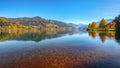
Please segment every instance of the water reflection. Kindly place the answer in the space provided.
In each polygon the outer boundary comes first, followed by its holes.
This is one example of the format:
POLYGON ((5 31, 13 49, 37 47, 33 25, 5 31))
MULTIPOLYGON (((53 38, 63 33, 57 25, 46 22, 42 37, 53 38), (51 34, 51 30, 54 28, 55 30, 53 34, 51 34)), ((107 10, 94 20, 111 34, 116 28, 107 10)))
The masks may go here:
POLYGON ((88 32, 89 36, 92 36, 92 38, 96 38, 97 34, 97 32, 95 31, 91 32, 88 32))
POLYGON ((89 36, 90 36, 94 39, 98 36, 99 36, 102 43, 103 43, 108 39, 106 38, 110 39, 113 39, 114 41, 114 39, 118 41, 118 39, 120 35, 120 34, 118 34, 114 31, 90 31, 92 32, 88 32, 89 36))
POLYGON ((116 41, 120 44, 120 32, 116 32, 115 37, 116 41))
POLYGON ((8 32, 10 31, 6 31, 4 32, 0 32, 0 41, 12 40, 16 40, 20 41, 18 40, 25 41, 34 41, 38 42, 42 40, 47 39, 59 37, 69 33, 69 30, 68 32, 58 31, 60 32, 54 31, 46 31, 48 32, 44 31, 14 31, 10 32, 12 31, 8 32))
POLYGON ((69 32, 47 31, 24 31, 7 31, 5 32, 1 32, 0 35, 0 68, 113 68, 119 68, 120 66, 120 61, 119 63, 120 57, 120 53, 119 55, 120 49, 120 47, 116 43, 113 39, 120 40, 120 36, 117 35, 120 35, 112 31, 107 32, 103 31, 97 32, 88 32, 88 34, 86 32, 82 31, 69 32), (109 43, 104 43, 107 42, 106 40, 108 40, 108 42, 109 43), (108 39, 112 39, 112 41, 111 41, 108 39), (102 41, 104 44, 101 44, 102 41), (105 45, 106 46, 101 46, 101 45, 105 45), (92 37, 93 39, 89 38, 92 37), (87 35, 89 34, 89 36, 87 35), (6 41, 7 39, 7 43, 6 41), (96 41, 97 39, 97 43, 96 41), (14 40, 16 41, 13 41, 14 40), (110 46, 107 46, 108 45, 110 46))
MULTIPOLYGON (((66 34, 72 35, 77 33, 81 34, 82 33, 83 34, 87 32, 85 31, 75 31, 71 32, 67 31, 69 32, 64 31, 66 32, 60 31, 12 31, 8 30, 10 31, 0 31, 0 41, 12 40, 16 40, 20 41, 18 40, 23 41, 34 41, 38 42, 42 40, 53 38, 64 36, 66 34)), ((90 31, 89 30, 88 35, 94 39, 95 39, 98 35, 102 43, 104 43, 107 39, 111 39, 116 40, 119 44, 120 42, 120 33, 119 32, 111 31, 90 31)))

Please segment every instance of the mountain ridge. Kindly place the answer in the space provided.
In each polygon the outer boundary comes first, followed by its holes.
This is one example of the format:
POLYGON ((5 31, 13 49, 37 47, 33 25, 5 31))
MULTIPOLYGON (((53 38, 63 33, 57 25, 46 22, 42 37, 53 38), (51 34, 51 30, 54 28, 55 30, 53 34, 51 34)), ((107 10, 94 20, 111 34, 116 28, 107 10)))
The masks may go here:
POLYGON ((25 25, 32 26, 44 25, 46 23, 51 23, 55 24, 59 26, 66 27, 70 27, 70 25, 64 22, 55 20, 47 19, 37 16, 33 17, 27 17, 13 18, 7 18, 8 20, 21 24, 25 25))

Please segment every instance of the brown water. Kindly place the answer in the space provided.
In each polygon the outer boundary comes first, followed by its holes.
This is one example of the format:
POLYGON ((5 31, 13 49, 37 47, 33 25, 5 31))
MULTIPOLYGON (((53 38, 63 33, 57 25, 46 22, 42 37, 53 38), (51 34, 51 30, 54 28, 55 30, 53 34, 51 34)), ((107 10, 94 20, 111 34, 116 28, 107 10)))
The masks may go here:
POLYGON ((92 32, 78 31, 76 32, 64 32, 60 33, 52 32, 47 33, 39 32, 30 32, 17 34, 13 33, 1 33, 0 36, 0 68, 119 68, 120 66, 120 48, 119 39, 116 35, 115 32, 92 32))

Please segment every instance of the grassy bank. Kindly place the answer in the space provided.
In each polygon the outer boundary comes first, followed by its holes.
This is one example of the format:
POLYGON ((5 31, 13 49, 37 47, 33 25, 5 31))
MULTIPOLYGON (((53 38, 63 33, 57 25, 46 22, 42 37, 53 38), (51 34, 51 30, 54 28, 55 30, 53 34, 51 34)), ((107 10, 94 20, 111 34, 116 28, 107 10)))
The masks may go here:
POLYGON ((115 31, 115 28, 87 28, 87 31, 115 31))

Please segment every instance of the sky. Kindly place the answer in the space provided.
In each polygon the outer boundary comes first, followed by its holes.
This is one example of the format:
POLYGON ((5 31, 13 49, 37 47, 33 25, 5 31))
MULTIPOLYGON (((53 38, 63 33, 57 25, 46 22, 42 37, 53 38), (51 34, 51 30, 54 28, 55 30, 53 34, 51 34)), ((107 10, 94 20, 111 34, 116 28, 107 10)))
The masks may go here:
POLYGON ((92 22, 93 21, 98 21, 102 19, 102 18, 109 19, 114 19, 114 17, 118 15, 119 13, 120 15, 120 0, 0 0, 0 16, 5 17, 13 18, 22 17, 30 17, 39 16, 44 18, 49 19, 57 20, 69 23, 80 24, 87 24, 92 22))

